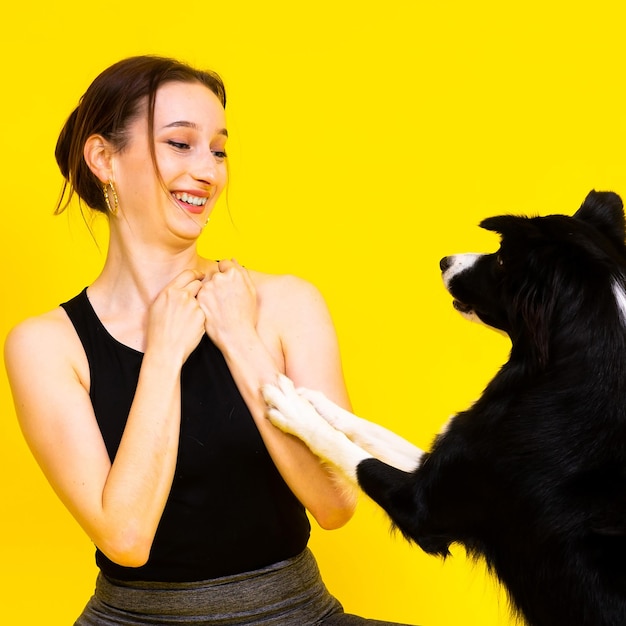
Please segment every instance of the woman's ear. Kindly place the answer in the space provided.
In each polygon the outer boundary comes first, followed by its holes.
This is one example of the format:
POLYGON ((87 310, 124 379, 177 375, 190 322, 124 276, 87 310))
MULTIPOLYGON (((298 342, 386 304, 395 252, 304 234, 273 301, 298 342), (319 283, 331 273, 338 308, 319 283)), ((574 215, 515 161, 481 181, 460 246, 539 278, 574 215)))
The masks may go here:
POLYGON ((100 135, 92 135, 86 140, 83 153, 86 164, 95 176, 104 184, 113 178, 113 150, 111 144, 100 135))

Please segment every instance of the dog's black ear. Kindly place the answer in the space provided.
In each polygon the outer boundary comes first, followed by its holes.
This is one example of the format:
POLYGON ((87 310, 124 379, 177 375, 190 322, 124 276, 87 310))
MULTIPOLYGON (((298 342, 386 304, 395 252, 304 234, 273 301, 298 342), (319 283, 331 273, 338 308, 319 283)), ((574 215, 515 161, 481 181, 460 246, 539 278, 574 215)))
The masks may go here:
POLYGON ((480 222, 479 226, 487 230, 495 232, 501 235, 504 235, 511 231, 519 232, 523 225, 529 221, 526 218, 513 215, 500 215, 485 218, 480 222))
POLYGON ((521 215, 506 214, 484 218, 480 223, 479 226, 487 230, 498 233, 503 238, 509 238, 513 240, 520 241, 526 240, 530 242, 542 234, 538 228, 534 219, 521 215))
POLYGON ((626 236, 626 223, 624 212, 623 203, 619 195, 613 192, 600 192, 593 190, 587 195, 585 200, 573 217, 577 219, 585 222, 593 226, 606 237, 613 242, 617 244, 619 248, 623 247, 626 236))

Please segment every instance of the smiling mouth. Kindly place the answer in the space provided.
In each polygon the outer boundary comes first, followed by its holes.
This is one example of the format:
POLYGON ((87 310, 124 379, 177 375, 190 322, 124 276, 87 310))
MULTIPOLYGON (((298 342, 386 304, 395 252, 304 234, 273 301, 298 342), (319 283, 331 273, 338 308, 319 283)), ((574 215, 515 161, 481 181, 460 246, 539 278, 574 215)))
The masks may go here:
POLYGON ((203 207, 206 203, 208 198, 204 197, 196 196, 184 192, 182 193, 174 193, 172 194, 175 199, 191 206, 198 207, 203 207))

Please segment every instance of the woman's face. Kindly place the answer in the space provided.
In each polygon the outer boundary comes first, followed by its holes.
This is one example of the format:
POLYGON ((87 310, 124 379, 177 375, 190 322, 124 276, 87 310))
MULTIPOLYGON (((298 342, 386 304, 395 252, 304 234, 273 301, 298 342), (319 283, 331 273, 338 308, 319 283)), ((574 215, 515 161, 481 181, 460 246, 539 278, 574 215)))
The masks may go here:
POLYGON ((134 229, 146 234, 162 232, 163 227, 185 239, 194 239, 199 235, 227 181, 227 175, 225 147, 227 136, 224 108, 215 94, 199 83, 170 82, 159 87, 156 95, 154 115, 154 140, 156 159, 162 183, 154 169, 149 150, 147 115, 142 115, 129 126, 130 139, 123 151, 113 156, 114 179, 119 200, 120 216, 134 229))

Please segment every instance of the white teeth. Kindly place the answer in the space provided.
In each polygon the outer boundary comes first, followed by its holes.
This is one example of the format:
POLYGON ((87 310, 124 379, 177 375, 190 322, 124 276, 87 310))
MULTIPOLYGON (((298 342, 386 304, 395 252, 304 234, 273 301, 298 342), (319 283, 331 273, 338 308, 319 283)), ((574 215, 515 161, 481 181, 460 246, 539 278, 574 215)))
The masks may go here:
POLYGON ((181 193, 175 193, 173 194, 175 198, 184 202, 197 206, 202 206, 206 204, 207 198, 203 197, 194 196, 185 192, 181 193))

